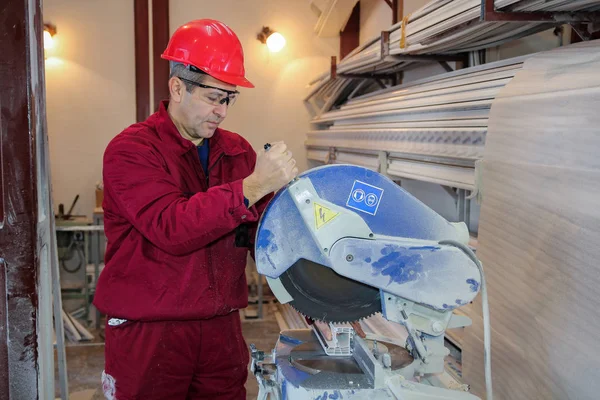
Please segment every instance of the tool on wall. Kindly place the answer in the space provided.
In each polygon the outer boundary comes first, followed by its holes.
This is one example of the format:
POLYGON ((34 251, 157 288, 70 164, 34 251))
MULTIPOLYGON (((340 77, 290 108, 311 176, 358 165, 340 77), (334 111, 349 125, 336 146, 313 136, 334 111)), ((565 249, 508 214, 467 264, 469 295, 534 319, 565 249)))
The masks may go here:
POLYGON ((65 215, 64 210, 64 204, 60 203, 58 207, 58 213, 57 218, 66 220, 71 219, 74 208, 79 199, 79 194, 77 194, 74 199, 69 210, 65 215))

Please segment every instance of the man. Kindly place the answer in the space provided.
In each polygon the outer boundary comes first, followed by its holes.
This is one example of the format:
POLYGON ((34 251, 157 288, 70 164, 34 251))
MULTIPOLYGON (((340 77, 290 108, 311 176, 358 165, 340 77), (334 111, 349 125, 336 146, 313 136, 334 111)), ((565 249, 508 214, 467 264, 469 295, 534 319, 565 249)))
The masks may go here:
POLYGON ((105 195, 103 203, 107 241, 106 266, 99 279, 94 304, 107 315, 105 365, 102 379, 105 396, 109 399, 245 399, 244 383, 247 377, 248 349, 242 336, 238 309, 247 306, 246 260, 258 219, 271 194, 295 178, 298 172, 291 154, 282 142, 274 143, 268 151, 262 149, 256 154, 247 141, 237 134, 218 128, 239 94, 237 86, 254 87, 245 77, 242 47, 235 33, 222 23, 214 20, 195 20, 181 27, 174 33, 162 57, 171 61, 171 76, 168 82, 170 100, 162 103, 159 111, 143 122, 132 125, 112 140, 105 151, 103 168, 105 195))

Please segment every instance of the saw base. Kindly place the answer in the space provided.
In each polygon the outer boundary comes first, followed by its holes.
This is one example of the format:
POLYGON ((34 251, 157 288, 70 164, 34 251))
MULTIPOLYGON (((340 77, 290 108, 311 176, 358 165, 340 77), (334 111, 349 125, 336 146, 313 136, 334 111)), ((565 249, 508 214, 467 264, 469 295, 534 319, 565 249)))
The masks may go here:
MULTIPOLYGON (((393 399, 434 400, 481 400, 461 389, 450 390, 448 385, 432 385, 431 379, 435 376, 419 379, 414 367, 418 364, 405 348, 391 343, 354 337, 352 356, 333 356, 326 354, 313 329, 282 331, 275 349, 268 355, 251 346, 253 360, 251 369, 257 379, 259 386, 259 398, 272 400, 337 399, 349 398, 356 400, 393 399)), ((436 380, 443 383, 441 379, 436 380)))
MULTIPOLYGON (((359 396, 354 398, 360 399, 362 394, 371 399, 375 393, 382 395, 386 392, 387 388, 376 388, 376 384, 370 374, 359 365, 360 361, 356 359, 356 355, 334 357, 327 355, 313 330, 292 330, 282 331, 275 350, 275 362, 278 372, 278 382, 290 399, 297 398, 315 398, 323 395, 325 390, 331 394, 359 396)), ((407 374, 412 375, 412 369, 409 368, 413 360, 407 350, 394 344, 377 342, 378 351, 382 355, 386 353, 390 354, 392 362, 392 369, 398 373, 408 367, 407 374)), ((371 352, 375 342, 371 340, 363 340, 371 352)))

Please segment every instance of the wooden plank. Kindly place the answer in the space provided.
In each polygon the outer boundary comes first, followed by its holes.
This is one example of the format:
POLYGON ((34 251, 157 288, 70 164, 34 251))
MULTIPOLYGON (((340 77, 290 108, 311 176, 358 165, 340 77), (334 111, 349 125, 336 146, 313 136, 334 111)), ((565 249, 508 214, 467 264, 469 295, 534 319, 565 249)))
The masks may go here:
POLYGON ((278 309, 286 325, 291 329, 306 329, 308 326, 303 316, 301 315, 290 306, 286 304, 278 304, 278 309))
POLYGON ((149 20, 148 16, 149 8, 148 0, 134 0, 134 24, 135 46, 135 70, 136 92, 136 118, 137 122, 144 121, 150 114, 150 76, 149 53, 149 20))
POLYGON ((161 58, 160 56, 167 46, 169 39, 169 0, 152 0, 152 30, 153 52, 152 57, 153 61, 154 103, 153 107, 154 112, 158 110, 161 101, 169 98, 168 84, 169 74, 169 65, 168 61, 161 58))
POLYGON ((287 330, 289 329, 289 327, 285 321, 283 317, 279 311, 276 311, 274 314, 275 317, 279 327, 280 331, 287 330))
POLYGON ((93 334, 86 329, 78 320, 69 313, 67 313, 68 318, 81 336, 83 341, 84 340, 92 340, 95 338, 93 334))
MULTIPOLYGON (((500 94, 492 107, 483 165, 483 200, 480 219, 477 253, 484 265, 488 285, 492 332, 492 368, 494 399, 536 399, 587 400, 597 399, 600 392, 600 370, 597 366, 600 349, 600 264, 600 158, 600 136, 597 131, 600 123, 600 43, 588 42, 534 55, 500 94)), ((472 310, 478 315, 463 339, 464 378, 478 396, 484 394, 483 335, 479 298, 472 310)))
POLYGON ((64 325, 64 326, 68 332, 68 333, 73 339, 73 341, 81 341, 82 337, 70 318, 64 310, 63 310, 61 314, 62 314, 62 318, 64 325))

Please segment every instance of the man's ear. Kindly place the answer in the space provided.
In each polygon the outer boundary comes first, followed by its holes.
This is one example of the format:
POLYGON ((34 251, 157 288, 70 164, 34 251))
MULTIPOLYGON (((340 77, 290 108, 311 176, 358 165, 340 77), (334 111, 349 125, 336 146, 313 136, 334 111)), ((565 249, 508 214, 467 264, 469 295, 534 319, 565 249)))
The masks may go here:
POLYGON ((171 77, 168 82, 169 89, 170 95, 170 100, 180 104, 183 99, 184 93, 186 91, 186 87, 180 79, 176 77, 171 77))

